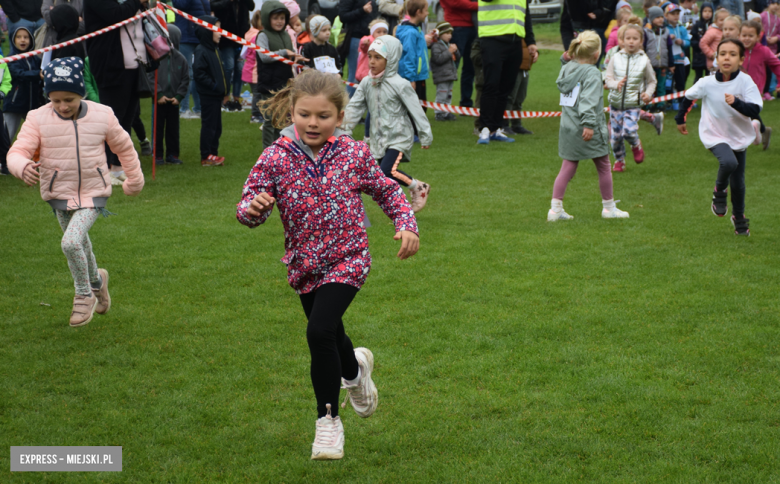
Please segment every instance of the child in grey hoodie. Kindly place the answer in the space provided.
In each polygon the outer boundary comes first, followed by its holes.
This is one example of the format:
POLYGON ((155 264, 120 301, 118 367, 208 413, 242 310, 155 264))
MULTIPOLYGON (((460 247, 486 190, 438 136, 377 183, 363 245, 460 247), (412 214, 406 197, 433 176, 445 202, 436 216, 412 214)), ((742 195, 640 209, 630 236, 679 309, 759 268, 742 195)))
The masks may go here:
POLYGON ((562 112, 559 136, 559 155, 563 160, 562 166, 554 184, 551 208, 548 213, 547 221, 570 220, 574 218, 564 211, 562 202, 567 185, 576 172, 579 160, 593 159, 599 174, 599 184, 603 201, 602 218, 628 218, 629 214, 616 208, 613 196, 613 187, 609 151, 609 138, 603 110, 603 86, 600 71, 595 65, 601 53, 601 41, 599 35, 592 31, 585 31, 573 40, 568 51, 561 56, 563 65, 557 80, 558 89, 561 93, 560 101, 562 112))
MULTIPOLYGON (((451 104, 453 87, 454 82, 457 80, 457 68, 456 63, 460 58, 460 54, 455 44, 451 44, 453 29, 448 22, 442 22, 437 25, 438 39, 431 47, 431 57, 430 62, 433 75, 433 81, 436 87, 436 103, 445 104, 451 104)), ((456 116, 452 113, 440 110, 435 110, 435 119, 439 121, 457 120, 456 116)))

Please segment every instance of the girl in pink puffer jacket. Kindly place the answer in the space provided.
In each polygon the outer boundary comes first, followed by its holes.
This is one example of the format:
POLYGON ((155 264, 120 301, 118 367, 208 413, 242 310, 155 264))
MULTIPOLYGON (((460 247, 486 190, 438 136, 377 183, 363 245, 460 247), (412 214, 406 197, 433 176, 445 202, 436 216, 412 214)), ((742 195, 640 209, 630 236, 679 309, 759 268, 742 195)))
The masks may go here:
POLYGON ((39 182, 42 198, 52 206, 64 233, 61 244, 74 280, 76 293, 70 323, 72 327, 81 326, 90 322, 94 313, 104 314, 109 310, 111 301, 108 291, 108 272, 104 269, 98 269, 87 233, 101 213, 107 215, 106 202, 112 190, 108 172, 104 143, 119 157, 127 177, 123 184, 125 195, 137 195, 145 185, 139 159, 129 135, 124 130, 110 108, 90 101, 85 101, 84 64, 79 57, 56 59, 43 70, 45 92, 52 102, 29 113, 7 158, 10 173, 32 186, 39 182), (35 163, 31 159, 40 147, 40 162, 35 163))

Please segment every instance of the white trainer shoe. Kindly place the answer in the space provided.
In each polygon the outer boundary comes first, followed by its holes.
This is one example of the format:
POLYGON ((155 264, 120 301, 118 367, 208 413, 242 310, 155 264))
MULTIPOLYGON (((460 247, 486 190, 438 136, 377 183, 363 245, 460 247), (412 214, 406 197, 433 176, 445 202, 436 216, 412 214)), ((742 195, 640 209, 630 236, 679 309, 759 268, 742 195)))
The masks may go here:
POLYGON ((347 392, 342 408, 345 408, 348 399, 358 416, 365 418, 370 417, 376 410, 378 403, 378 394, 377 389, 372 380, 371 375, 373 371, 374 361, 372 352, 366 348, 361 347, 354 350, 360 369, 361 379, 358 384, 350 386, 342 379, 343 387, 347 392))
POLYGON ((344 458, 344 429, 340 417, 331 417, 331 405, 326 403, 327 415, 316 420, 316 434, 312 449, 311 460, 336 460, 344 458))
POLYGON ((419 213, 423 209, 427 202, 428 196, 430 189, 430 185, 421 181, 417 180, 417 184, 415 188, 410 188, 411 198, 411 208, 415 213, 419 213))
POLYGON ((560 220, 572 220, 574 217, 570 215, 561 209, 560 211, 556 211, 552 209, 549 209, 547 217, 547 221, 553 222, 560 220))
POLYGON ((604 208, 602 211, 602 218, 608 219, 621 218, 629 218, 629 213, 621 210, 615 207, 610 209, 604 208))
POLYGON ((653 124, 659 136, 662 134, 664 125, 664 113, 662 112, 660 113, 655 113, 654 116, 653 124))
POLYGON ((477 142, 479 144, 489 144, 490 140, 490 132, 488 128, 483 128, 479 134, 479 138, 477 142))

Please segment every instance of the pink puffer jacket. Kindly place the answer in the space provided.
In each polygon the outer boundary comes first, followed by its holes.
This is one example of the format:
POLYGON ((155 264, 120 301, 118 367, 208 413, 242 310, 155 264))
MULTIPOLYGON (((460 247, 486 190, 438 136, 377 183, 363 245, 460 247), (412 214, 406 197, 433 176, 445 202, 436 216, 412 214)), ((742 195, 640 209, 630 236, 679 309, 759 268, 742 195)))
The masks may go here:
POLYGON ((42 198, 58 210, 73 210, 81 208, 104 208, 107 199, 111 194, 112 188, 107 165, 104 142, 117 154, 127 177, 122 187, 126 195, 137 195, 144 187, 144 179, 139 159, 129 135, 120 125, 111 108, 89 101, 83 101, 78 120, 64 119, 55 112, 51 103, 29 112, 14 144, 7 155, 8 168, 13 175, 21 179, 26 165, 30 163, 35 152, 40 146, 40 187, 42 198))

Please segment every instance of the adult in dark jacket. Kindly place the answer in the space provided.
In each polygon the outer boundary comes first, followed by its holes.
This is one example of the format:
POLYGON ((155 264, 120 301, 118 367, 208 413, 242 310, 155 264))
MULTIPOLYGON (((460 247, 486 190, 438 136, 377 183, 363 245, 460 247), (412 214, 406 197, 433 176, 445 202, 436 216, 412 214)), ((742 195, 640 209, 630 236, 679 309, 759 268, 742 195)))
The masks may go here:
MULTIPOLYGON (((55 7, 51 10, 49 16, 52 23, 52 29, 57 33, 53 43, 62 43, 79 37, 78 31, 80 25, 79 18, 79 14, 74 8, 67 4, 63 4, 55 7)), ((86 60, 86 50, 83 41, 75 44, 52 51, 52 60, 61 58, 76 57, 86 60)))
MULTIPOLYGON (((180 30, 182 34, 180 51, 187 61, 189 66, 189 74, 190 80, 189 93, 183 100, 180 105, 180 112, 183 117, 187 118, 199 116, 201 111, 200 99, 195 84, 192 68, 193 57, 195 49, 200 43, 195 33, 195 29, 196 25, 192 22, 177 14, 175 24, 180 30), (192 107, 192 114, 190 114, 190 109, 189 97, 191 94, 193 102, 192 107)), ((173 0, 174 7, 196 17, 209 15, 211 11, 211 6, 209 0, 173 0)))
MULTIPOLYGON (((220 21, 222 28, 229 32, 233 33, 239 37, 243 37, 249 29, 249 12, 254 9, 254 0, 213 0, 211 4, 213 13, 220 21)), ((229 86, 233 86, 233 95, 238 99, 243 82, 234 86, 233 80, 241 77, 240 60, 241 45, 225 37, 221 37, 219 44, 220 55, 229 86)))
POLYGON ((0 5, 8 19, 8 32, 14 32, 20 27, 26 27, 34 32, 44 24, 44 21, 41 14, 42 0, 0 0, 0 5))
POLYGON ((567 6, 567 2, 564 1, 560 17, 560 25, 559 30, 561 34, 562 43, 564 47, 564 51, 568 51, 568 49, 574 37, 575 32, 572 24, 571 17, 569 14, 567 6))
POLYGON ((606 45, 605 31, 615 14, 615 10, 618 0, 565 0, 567 11, 570 17, 573 30, 579 32, 586 30, 593 30, 598 33, 602 40, 602 52, 606 45))
MULTIPOLYGON (((42 98, 42 80, 40 76, 40 60, 37 56, 33 56, 13 62, 7 63, 12 79, 12 89, 5 98, 3 103, 4 119, 10 140, 13 139, 19 126, 29 111, 40 107, 42 98)), ((11 55, 20 54, 34 50, 33 40, 33 33, 28 27, 21 27, 8 36, 11 44, 11 55), (25 31, 31 40, 26 49, 20 49, 15 41, 18 31, 25 31)))
MULTIPOLYGON (((198 26, 194 32, 200 41, 200 45, 195 49, 193 64, 193 72, 197 89, 201 99, 201 122, 200 145, 202 165, 222 164, 223 159, 219 163, 215 163, 218 154, 219 142, 222 131, 221 107, 223 98, 227 95, 229 83, 227 81, 222 62, 220 61, 218 45, 213 40, 214 33, 206 28, 198 26)), ((211 16, 203 16, 198 18, 210 24, 217 24, 218 19, 211 16)))
MULTIPOLYGON (((478 2, 470 0, 441 0, 441 5, 444 10, 444 18, 453 28, 452 42, 456 45, 463 60, 463 68, 461 73, 460 88, 461 95, 460 106, 467 107, 473 107, 472 97, 475 73, 474 65, 471 60, 471 47, 477 36, 477 28, 473 21, 478 8, 478 2)), ((460 58, 455 61, 456 69, 460 62, 460 58)))
MULTIPOLYGON (((111 107, 120 124, 129 134, 139 100, 138 85, 138 64, 132 60, 137 56, 141 56, 142 60, 147 61, 143 38, 138 39, 135 22, 106 33, 87 41, 87 51, 90 58, 90 69, 95 79, 102 104, 111 107), (133 39, 135 49, 125 52, 123 48, 120 32, 124 32, 129 38, 133 39)), ((126 0, 121 4, 113 0, 85 0, 84 18, 87 34, 96 31, 135 16, 139 11, 147 8, 148 0, 126 0)), ((118 157, 107 148, 108 163, 112 173, 112 183, 120 184, 124 175, 118 157)))
POLYGON ((79 22, 79 27, 77 32, 78 36, 82 36, 85 31, 85 27, 83 19, 84 5, 84 0, 43 0, 41 10, 42 16, 48 28, 44 40, 44 46, 54 45, 57 35, 51 20, 50 14, 55 6, 64 5, 68 5, 75 9, 81 19, 79 22))
MULTIPOLYGON (((348 64, 348 78, 349 82, 355 83, 358 60, 360 38, 371 34, 368 26, 371 21, 378 17, 379 12, 376 0, 341 0, 339 4, 339 16, 343 25, 343 29, 346 33, 346 37, 344 41, 349 47, 349 54, 347 58, 348 64)), ((355 88, 347 86, 347 90, 350 96, 354 94, 355 88)))

